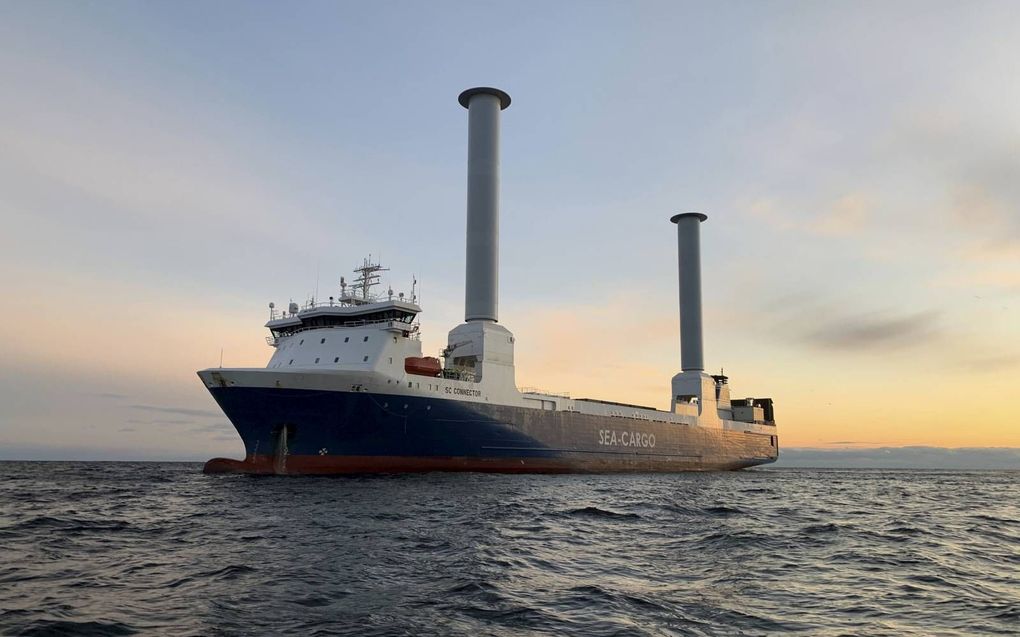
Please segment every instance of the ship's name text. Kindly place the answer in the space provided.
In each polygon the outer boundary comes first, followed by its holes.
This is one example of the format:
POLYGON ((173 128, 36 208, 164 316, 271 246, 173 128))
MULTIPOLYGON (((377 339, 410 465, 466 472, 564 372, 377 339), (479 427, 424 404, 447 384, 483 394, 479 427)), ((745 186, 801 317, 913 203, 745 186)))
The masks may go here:
POLYGON ((639 447, 650 448, 655 447, 656 440, 654 434, 626 431, 618 432, 614 430, 600 429, 598 433, 598 445, 611 446, 639 447))
POLYGON ((481 396, 481 391, 474 389, 467 389, 456 387, 450 387, 445 387, 445 392, 449 394, 454 394, 472 396, 481 396))

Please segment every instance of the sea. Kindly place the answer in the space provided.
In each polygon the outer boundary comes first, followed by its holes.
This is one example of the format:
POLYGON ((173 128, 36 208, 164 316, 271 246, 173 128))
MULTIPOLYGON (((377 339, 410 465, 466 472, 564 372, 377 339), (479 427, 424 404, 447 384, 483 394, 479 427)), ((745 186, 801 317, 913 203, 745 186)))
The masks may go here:
POLYGON ((783 469, 675 475, 534 475, 435 474, 358 477, 203 476, 200 463, 152 463, 0 462, 0 633, 7 635, 768 635, 981 635, 1020 634, 1020 471, 969 472, 783 469))

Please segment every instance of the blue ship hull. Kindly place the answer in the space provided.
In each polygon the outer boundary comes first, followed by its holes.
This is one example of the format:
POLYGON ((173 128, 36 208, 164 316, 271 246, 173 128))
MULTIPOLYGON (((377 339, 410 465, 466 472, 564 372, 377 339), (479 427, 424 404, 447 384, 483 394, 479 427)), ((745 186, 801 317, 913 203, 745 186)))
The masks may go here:
POLYGON ((212 395, 234 425, 245 445, 245 461, 215 459, 206 464, 206 472, 293 473, 366 473, 426 471, 573 472, 731 470, 775 461, 778 453, 777 436, 638 419, 545 410, 418 396, 300 389, 228 386, 210 388, 212 395))

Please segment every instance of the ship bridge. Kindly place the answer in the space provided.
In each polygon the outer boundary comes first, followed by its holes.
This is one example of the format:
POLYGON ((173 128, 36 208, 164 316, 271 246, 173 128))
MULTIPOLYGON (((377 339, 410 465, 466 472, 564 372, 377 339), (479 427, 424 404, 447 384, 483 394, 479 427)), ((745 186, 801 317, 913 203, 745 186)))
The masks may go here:
POLYGON ((372 287, 379 283, 379 272, 388 270, 369 259, 364 260, 363 265, 353 270, 360 275, 349 285, 343 276, 340 281, 341 293, 338 297, 330 296, 327 301, 311 299, 302 306, 290 301, 287 310, 277 310, 274 303, 270 303, 270 319, 265 325, 272 333, 266 341, 275 348, 284 338, 306 330, 326 328, 357 328, 371 325, 377 328, 400 333, 405 337, 417 335, 418 327, 414 321, 421 310, 416 297, 416 279, 412 284, 411 296, 407 298, 403 292, 396 294, 390 287, 385 295, 372 294, 372 287))

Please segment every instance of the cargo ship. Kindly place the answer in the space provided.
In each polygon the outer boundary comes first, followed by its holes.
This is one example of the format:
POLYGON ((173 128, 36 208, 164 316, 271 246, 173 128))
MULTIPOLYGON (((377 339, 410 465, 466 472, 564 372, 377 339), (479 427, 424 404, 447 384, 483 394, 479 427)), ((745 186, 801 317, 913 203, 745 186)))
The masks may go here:
POLYGON ((673 215, 678 245, 681 371, 670 382, 670 410, 606 400, 580 398, 517 387, 514 360, 515 337, 498 319, 499 120, 511 101, 507 92, 482 86, 460 93, 459 102, 468 112, 468 155, 465 320, 448 333, 447 344, 438 357, 424 356, 421 346, 418 297, 414 282, 409 293, 380 292, 382 265, 369 258, 353 271, 358 275, 349 283, 341 277, 337 295, 277 309, 271 302, 267 342, 275 351, 265 368, 209 368, 197 373, 238 433, 245 447, 245 459, 214 458, 205 464, 205 473, 294 474, 340 474, 454 471, 542 473, 593 472, 664 472, 734 470, 776 461, 778 454, 778 437, 771 398, 732 398, 727 376, 706 374, 703 356, 700 250, 700 226, 708 217, 695 211, 673 215))

